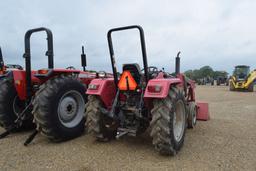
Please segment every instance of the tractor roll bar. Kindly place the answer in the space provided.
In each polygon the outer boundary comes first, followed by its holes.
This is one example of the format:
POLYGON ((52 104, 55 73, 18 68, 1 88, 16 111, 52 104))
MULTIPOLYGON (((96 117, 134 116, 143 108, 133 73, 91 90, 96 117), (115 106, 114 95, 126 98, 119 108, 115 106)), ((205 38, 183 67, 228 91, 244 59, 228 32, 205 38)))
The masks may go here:
POLYGON ((176 60, 175 71, 176 75, 179 74, 180 74, 180 52, 181 54, 180 50, 177 55, 176 60))
POLYGON ((148 69, 147 57, 146 50, 145 40, 143 28, 141 26, 137 25, 134 25, 130 26, 122 27, 110 29, 107 34, 108 42, 109 49, 112 66, 112 67, 114 78, 115 84, 117 88, 118 83, 118 79, 116 65, 115 61, 113 45, 112 40, 112 36, 111 36, 113 32, 126 30, 133 29, 138 29, 140 34, 140 38, 142 54, 144 67, 145 77, 146 82, 148 82, 149 78, 148 69))
POLYGON ((27 90, 26 88, 27 94, 27 98, 30 102, 30 99, 32 95, 31 90, 32 92, 31 74, 31 58, 30 41, 31 35, 36 32, 40 32, 45 31, 47 35, 47 51, 45 55, 48 56, 48 67, 49 69, 53 69, 54 65, 53 60, 53 36, 51 30, 47 28, 41 27, 42 28, 38 28, 32 29, 27 31, 25 35, 25 52, 23 56, 25 59, 26 70, 26 74, 27 90))

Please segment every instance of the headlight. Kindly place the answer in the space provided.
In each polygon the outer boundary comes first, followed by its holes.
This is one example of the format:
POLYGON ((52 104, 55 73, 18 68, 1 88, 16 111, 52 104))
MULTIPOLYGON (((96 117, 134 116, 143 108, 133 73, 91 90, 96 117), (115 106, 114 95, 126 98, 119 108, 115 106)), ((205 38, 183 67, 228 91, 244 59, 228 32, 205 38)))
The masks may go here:
POLYGON ((99 71, 98 73, 98 77, 101 78, 105 78, 107 76, 106 72, 102 71, 99 71))

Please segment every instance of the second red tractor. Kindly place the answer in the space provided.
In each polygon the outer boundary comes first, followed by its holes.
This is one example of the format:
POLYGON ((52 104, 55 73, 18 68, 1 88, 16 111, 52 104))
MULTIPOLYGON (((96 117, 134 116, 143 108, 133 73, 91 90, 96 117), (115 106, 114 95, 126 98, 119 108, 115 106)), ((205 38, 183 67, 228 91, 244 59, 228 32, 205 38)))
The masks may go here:
POLYGON ((146 47, 144 37, 144 32, 141 26, 130 26, 111 29, 108 33, 108 42, 114 78, 104 78, 94 79, 90 84, 87 91, 88 99, 86 114, 87 120, 86 124, 89 130, 99 141, 106 141, 126 135, 131 136, 136 136, 146 131, 147 128, 150 128, 150 135, 153 139, 152 143, 157 151, 162 154, 173 155, 179 151, 183 144, 187 127, 192 128, 195 126, 198 112, 202 112, 199 108, 195 101, 195 86, 194 81, 188 80, 184 75, 180 73, 180 59, 178 54, 176 61, 176 72, 174 76, 171 75, 154 67, 149 67, 147 61, 146 47), (131 29, 138 29, 140 34, 141 45, 143 61, 143 69, 137 63, 123 64, 121 77, 118 74, 114 54, 112 39, 112 33, 131 29))

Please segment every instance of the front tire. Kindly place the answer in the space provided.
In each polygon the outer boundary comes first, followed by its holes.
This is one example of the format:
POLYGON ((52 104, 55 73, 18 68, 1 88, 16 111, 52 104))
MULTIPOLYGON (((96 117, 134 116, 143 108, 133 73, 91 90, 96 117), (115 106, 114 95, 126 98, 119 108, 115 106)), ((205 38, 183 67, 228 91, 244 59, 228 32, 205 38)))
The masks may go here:
POLYGON ((41 133, 51 140, 57 142, 71 139, 80 136, 84 131, 84 126, 85 120, 84 116, 85 104, 87 100, 85 93, 86 89, 82 83, 75 77, 70 75, 59 75, 61 76, 54 77, 50 79, 44 84, 40 86, 40 90, 37 92, 33 103, 34 107, 33 113, 37 127, 41 133))
POLYGON ((174 155, 180 150, 183 145, 184 141, 185 133, 187 125, 187 118, 185 106, 185 99, 183 91, 179 90, 173 86, 169 92, 168 96, 164 99, 156 99, 153 101, 154 107, 151 112, 152 114, 152 120, 150 124, 151 130, 150 134, 153 139, 153 144, 155 148, 160 154, 167 155, 174 155))
POLYGON ((188 117, 187 124, 188 122, 188 128, 194 128, 196 124, 197 118, 196 120, 197 108, 195 102, 189 102, 188 107, 187 105, 188 117))

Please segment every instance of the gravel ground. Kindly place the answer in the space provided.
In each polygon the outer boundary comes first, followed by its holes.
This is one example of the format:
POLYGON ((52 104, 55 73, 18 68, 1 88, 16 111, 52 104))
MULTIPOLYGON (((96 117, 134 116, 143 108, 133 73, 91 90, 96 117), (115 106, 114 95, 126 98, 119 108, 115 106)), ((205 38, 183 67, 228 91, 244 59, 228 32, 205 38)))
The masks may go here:
POLYGON ((211 120, 207 122, 200 121, 194 130, 187 130, 184 146, 178 154, 174 157, 170 157, 160 156, 154 149, 151 144, 151 140, 148 134, 135 138, 127 137, 117 141, 113 141, 109 143, 101 143, 95 142, 91 136, 85 135, 74 140, 62 143, 53 143, 41 136, 37 137, 30 146, 26 147, 22 145, 29 133, 16 133, 0 141, 0 170, 97 170, 251 170, 256 171, 256 93, 236 92, 229 92, 227 87, 223 86, 218 87, 204 86, 198 86, 196 95, 198 100, 208 101, 210 106, 211 120))

